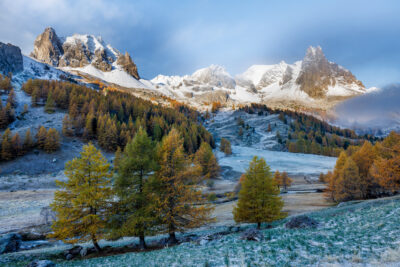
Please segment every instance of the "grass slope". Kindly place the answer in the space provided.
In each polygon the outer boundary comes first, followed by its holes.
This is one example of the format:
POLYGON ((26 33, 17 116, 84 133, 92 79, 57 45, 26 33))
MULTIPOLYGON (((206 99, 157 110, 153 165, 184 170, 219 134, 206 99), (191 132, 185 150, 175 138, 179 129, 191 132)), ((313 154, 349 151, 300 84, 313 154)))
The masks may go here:
MULTIPOLYGON (((316 229, 300 229, 288 230, 283 226, 288 219, 274 223, 274 228, 262 230, 267 240, 263 242, 256 242, 240 240, 240 234, 232 234, 207 243, 186 243, 173 247, 161 250, 143 253, 130 253, 108 257, 69 261, 58 261, 59 266, 157 266, 306 266, 326 266, 330 264, 349 265, 360 265, 364 266, 380 264, 394 266, 400 262, 400 257, 398 251, 400 240, 400 196, 386 199, 366 201, 359 203, 349 203, 339 207, 330 208, 320 211, 307 214, 320 222, 320 227, 316 229)), ((16 266, 34 255, 45 258, 55 254, 58 249, 42 250, 27 252, 20 252, 2 256, 8 258, 10 266, 16 266)))

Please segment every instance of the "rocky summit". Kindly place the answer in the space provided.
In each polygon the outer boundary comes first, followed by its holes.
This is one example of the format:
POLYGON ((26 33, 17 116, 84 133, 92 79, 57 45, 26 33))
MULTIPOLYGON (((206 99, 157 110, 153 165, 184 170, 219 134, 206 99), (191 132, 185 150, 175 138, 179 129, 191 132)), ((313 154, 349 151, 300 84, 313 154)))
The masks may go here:
POLYGON ((95 68, 104 72, 108 72, 111 71, 117 67, 121 68, 136 79, 140 78, 135 64, 128 53, 122 54, 117 50, 110 46, 105 44, 101 37, 97 37, 92 35, 84 35, 76 34, 64 38, 58 37, 54 29, 48 26, 45 31, 36 38, 34 45, 34 49, 31 55, 33 58, 56 67, 60 67, 81 68, 90 65, 94 66, 95 68))
POLYGON ((5 44, 1 42, 0 43, 0 70, 3 74, 7 74, 10 72, 15 73, 19 72, 23 70, 23 59, 20 48, 11 44, 5 44))

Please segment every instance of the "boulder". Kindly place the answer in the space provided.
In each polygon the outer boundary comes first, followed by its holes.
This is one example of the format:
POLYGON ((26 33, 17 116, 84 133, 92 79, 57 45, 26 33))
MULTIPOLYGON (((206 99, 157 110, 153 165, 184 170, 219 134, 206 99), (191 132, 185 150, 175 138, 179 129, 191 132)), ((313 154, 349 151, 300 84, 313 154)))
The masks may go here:
POLYGON ((81 257, 85 257, 88 253, 88 249, 85 247, 80 250, 80 255, 81 257))
POLYGON ((23 70, 23 59, 20 48, 11 44, 5 44, 1 42, 0 43, 0 73, 2 73, 6 75, 10 72, 15 73, 19 72, 23 70))
POLYGON ((243 240, 254 241, 258 241, 258 242, 264 239, 264 237, 262 233, 258 230, 253 228, 251 228, 246 230, 241 234, 240 238, 243 240))
POLYGON ((21 245, 22 239, 21 235, 15 233, 4 234, 0 239, 0 254, 14 252, 18 251, 21 245))
POLYGON ((69 255, 69 254, 73 256, 74 257, 78 255, 80 255, 80 253, 83 248, 83 247, 78 245, 73 247, 72 248, 65 251, 64 250, 64 255, 69 255))
POLYGON ((301 216, 297 216, 290 219, 290 221, 285 224, 285 227, 289 229, 300 228, 315 228, 317 227, 319 223, 315 220, 305 215, 299 215, 301 216))
POLYGON ((52 267, 56 266, 52 261, 48 260, 37 260, 33 261, 26 266, 27 267, 52 267))

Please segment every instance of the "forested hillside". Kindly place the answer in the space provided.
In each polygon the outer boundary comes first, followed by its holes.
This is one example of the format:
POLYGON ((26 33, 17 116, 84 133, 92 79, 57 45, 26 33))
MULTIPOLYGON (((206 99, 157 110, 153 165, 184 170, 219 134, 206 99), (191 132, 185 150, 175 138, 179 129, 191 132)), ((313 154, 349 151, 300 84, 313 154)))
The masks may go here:
POLYGON ((123 148, 141 127, 145 128, 147 132, 154 140, 159 141, 173 128, 177 128, 184 138, 184 148, 190 154, 195 152, 203 141, 214 147, 215 145, 212 136, 198 121, 199 113, 183 105, 176 103, 171 107, 164 107, 136 97, 126 93, 104 89, 97 91, 82 85, 59 81, 37 80, 29 80, 21 88, 32 97, 32 106, 45 105, 46 112, 54 112, 54 108, 69 110, 63 121, 63 134, 67 136, 76 136, 82 138, 86 141, 97 140, 100 146, 107 151, 115 151, 118 147, 123 148))

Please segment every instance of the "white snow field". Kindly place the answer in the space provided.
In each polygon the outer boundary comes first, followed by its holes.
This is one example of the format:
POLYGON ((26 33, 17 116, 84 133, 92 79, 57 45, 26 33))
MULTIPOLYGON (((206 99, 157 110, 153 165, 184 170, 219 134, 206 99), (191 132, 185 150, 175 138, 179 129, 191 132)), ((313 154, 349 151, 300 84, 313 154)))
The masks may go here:
POLYGON ((229 156, 225 156, 222 152, 217 152, 218 164, 232 167, 234 171, 244 173, 248 167, 251 160, 256 156, 264 158, 267 163, 271 168, 272 172, 278 170, 287 172, 290 174, 318 176, 321 172, 325 173, 333 169, 337 158, 317 155, 285 152, 264 150, 250 147, 236 146, 232 146, 232 150, 233 154, 229 156))

